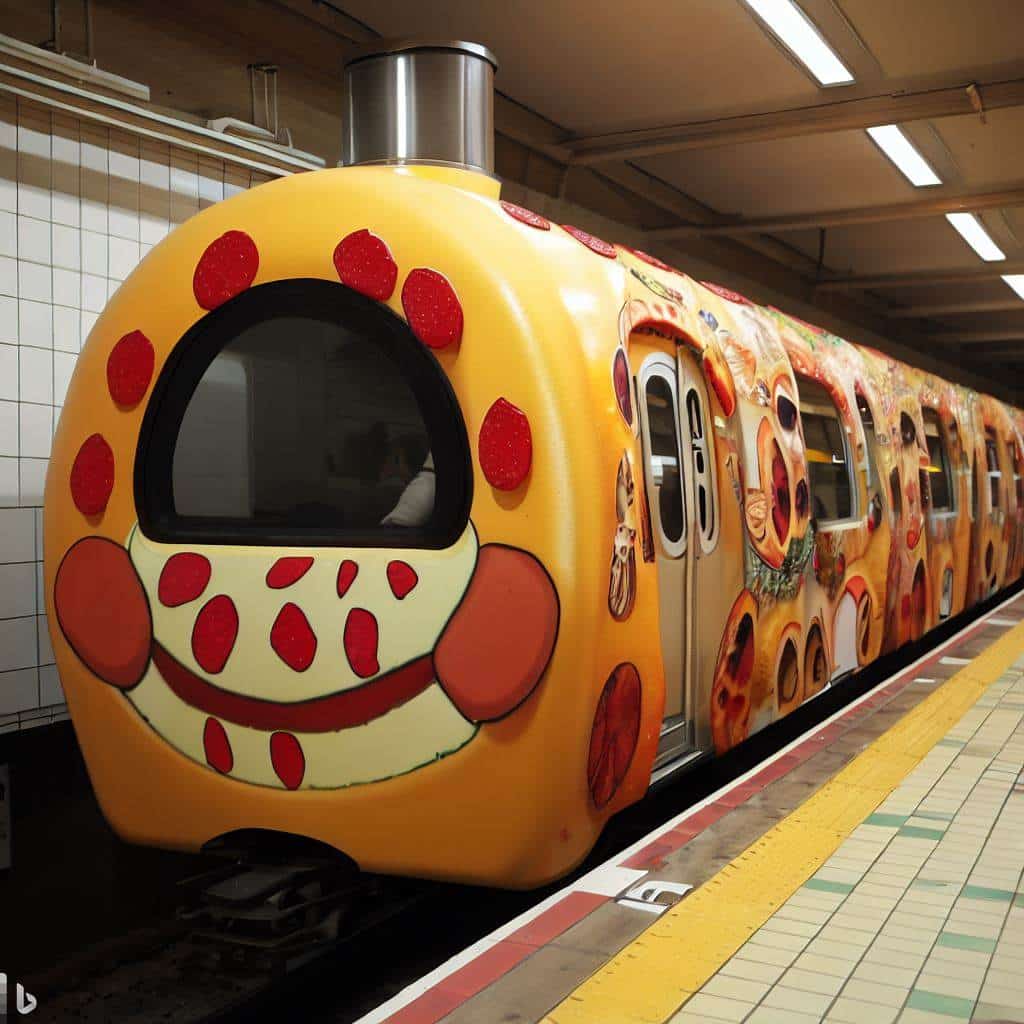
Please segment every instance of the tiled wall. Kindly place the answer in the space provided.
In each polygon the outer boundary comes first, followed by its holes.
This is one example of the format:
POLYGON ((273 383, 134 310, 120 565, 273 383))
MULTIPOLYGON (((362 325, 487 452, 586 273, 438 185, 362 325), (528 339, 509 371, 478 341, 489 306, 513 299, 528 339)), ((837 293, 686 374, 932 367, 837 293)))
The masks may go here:
POLYGON ((114 130, 0 93, 0 732, 44 724, 67 717, 48 634, 42 590, 41 504, 51 441, 78 352, 110 295, 148 252, 173 227, 202 208, 267 178, 240 166, 114 130))

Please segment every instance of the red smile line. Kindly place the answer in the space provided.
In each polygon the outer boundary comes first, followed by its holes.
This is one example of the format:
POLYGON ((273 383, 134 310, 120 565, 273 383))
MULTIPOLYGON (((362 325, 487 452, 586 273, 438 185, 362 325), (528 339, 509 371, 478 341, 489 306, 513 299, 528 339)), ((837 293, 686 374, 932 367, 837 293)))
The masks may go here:
POLYGON ((187 704, 205 713, 235 724, 267 731, 276 730, 305 733, 324 733, 366 724, 423 692, 436 678, 431 655, 425 655, 371 681, 354 688, 327 696, 298 702, 278 702, 240 695, 217 687, 202 679, 175 659, 159 643, 152 644, 152 659, 161 676, 174 694, 187 704))

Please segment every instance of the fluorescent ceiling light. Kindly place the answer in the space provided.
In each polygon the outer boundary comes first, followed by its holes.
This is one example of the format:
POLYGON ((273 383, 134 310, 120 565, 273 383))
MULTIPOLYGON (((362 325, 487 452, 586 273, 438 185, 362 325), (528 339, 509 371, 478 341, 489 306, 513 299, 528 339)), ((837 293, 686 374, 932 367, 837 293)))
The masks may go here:
POLYGON ((883 125, 866 129, 868 134, 911 183, 918 187, 942 184, 941 180, 897 125, 883 125))
POLYGON ((821 85, 834 85, 854 82, 854 77, 827 43, 813 24, 792 0, 744 0, 748 5, 768 26, 778 38, 807 68, 821 85))
POLYGON ((989 262, 1005 260, 1006 256, 989 235, 979 220, 972 213, 947 213, 946 218, 982 259, 989 262))
POLYGON ((1024 274, 1015 274, 1013 275, 1003 275, 1002 280, 1024 300, 1024 274))

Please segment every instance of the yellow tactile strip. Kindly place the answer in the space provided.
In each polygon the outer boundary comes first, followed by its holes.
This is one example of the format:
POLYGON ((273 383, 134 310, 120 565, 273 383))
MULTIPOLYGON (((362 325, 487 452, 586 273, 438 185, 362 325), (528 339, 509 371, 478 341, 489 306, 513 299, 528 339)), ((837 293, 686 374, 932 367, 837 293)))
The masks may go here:
POLYGON ((1024 650, 1024 622, 1010 630, 904 716, 799 807, 692 894, 672 908, 551 1011, 541 1024, 662 1024, 736 952, 878 806, 1024 650))

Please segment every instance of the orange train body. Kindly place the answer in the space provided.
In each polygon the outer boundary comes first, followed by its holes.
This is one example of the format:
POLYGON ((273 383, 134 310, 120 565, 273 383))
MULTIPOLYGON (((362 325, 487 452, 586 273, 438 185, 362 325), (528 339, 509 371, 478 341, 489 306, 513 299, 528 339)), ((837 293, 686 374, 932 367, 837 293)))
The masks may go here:
POLYGON ((47 479, 44 519, 47 609, 65 695, 100 803, 117 832, 131 841, 191 850, 239 829, 270 829, 325 841, 368 870, 525 888, 558 877, 583 860, 609 816, 642 797, 653 775, 675 770, 699 753, 730 748, 832 684, 1018 578, 1024 566, 1021 412, 732 294, 694 281, 660 261, 499 201, 493 181, 471 172, 426 168, 349 168, 292 177, 204 210, 158 245, 113 297, 84 346, 61 417, 47 479))

